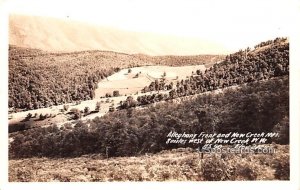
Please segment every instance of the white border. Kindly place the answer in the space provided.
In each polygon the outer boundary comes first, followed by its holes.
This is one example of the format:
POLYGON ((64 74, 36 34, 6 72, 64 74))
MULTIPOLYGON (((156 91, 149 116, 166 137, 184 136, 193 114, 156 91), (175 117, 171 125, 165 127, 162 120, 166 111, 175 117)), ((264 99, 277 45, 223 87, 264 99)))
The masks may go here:
POLYGON ((291 1, 286 2, 293 4, 292 16, 289 21, 290 30, 290 34, 289 38, 290 42, 290 135, 290 140, 291 170, 290 181, 257 181, 253 182, 249 181, 219 182, 144 182, 140 183, 126 182, 100 183, 8 183, 8 135, 7 109, 8 95, 8 48, 8 12, 7 5, 0 1, 0 52, 1 70, 0 79, 1 83, 0 94, 2 104, 0 108, 1 119, 0 124, 0 183, 0 189, 3 190, 19 189, 26 190, 44 189, 44 190, 61 188, 86 189, 112 188, 133 189, 153 189, 162 188, 175 189, 196 188, 202 188, 207 189, 216 188, 221 189, 225 188, 236 189, 246 188, 273 189, 300 189, 300 177, 299 173, 300 169, 299 165, 300 159, 299 147, 300 131, 300 83, 300 33, 298 21, 300 20, 299 14, 300 12, 300 4, 299 0, 291 1))
POLYGON ((0 92, 0 98, 1 102, 0 111, 1 118, 0 123, 0 167, 0 189, 3 190, 2 184, 7 183, 8 175, 8 126, 8 88, 8 34, 8 12, 4 3, 0 1, 0 57, 0 62, 1 66, 0 73, 0 79, 1 83, 0 92))

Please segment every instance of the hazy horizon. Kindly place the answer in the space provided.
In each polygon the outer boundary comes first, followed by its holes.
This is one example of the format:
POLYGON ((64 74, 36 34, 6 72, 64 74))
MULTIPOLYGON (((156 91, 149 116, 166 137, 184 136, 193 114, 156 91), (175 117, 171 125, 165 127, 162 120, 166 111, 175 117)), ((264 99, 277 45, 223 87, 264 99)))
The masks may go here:
MULTIPOLYGON (((92 40, 96 43, 92 45, 83 44, 83 46, 91 46, 86 49, 98 47, 104 50, 121 51, 125 49, 125 53, 141 53, 154 55, 171 54, 189 55, 200 54, 226 54, 234 52, 247 47, 252 47, 260 42, 269 40, 279 37, 288 37, 290 25, 289 21, 291 4, 284 0, 266 0, 262 1, 256 0, 250 1, 226 0, 228 1, 214 0, 208 1, 204 0, 196 1, 192 0, 182 1, 184 0, 164 1, 128 0, 96 1, 92 0, 71 2, 69 1, 27 0, 23 1, 11 0, 8 5, 10 15, 22 15, 44 17, 62 20, 67 23, 76 23, 80 22, 82 26, 91 26, 99 28, 113 30, 112 36, 108 36, 101 33, 97 35, 93 31, 90 39, 102 36, 102 40, 92 40), (121 40, 121 42, 134 47, 129 52, 125 44, 112 48, 113 44, 122 38, 121 33, 126 33, 126 37, 130 32, 130 36, 137 34, 138 37, 131 37, 127 40, 121 40), (103 40, 103 36, 107 38, 103 40)), ((60 31, 54 31, 53 38, 62 41, 67 41, 59 39, 65 36, 56 37, 55 32, 61 33, 62 24, 58 29, 60 31)), ((73 38, 66 40, 76 43, 73 38)), ((40 35, 45 32, 46 28, 38 28, 44 31, 40 35)), ((47 42, 51 45, 55 42, 47 42)), ((28 27, 26 33, 30 32, 28 27)), ((49 35, 52 31, 46 32, 49 35)), ((61 41, 59 45, 63 46, 61 41)), ((23 24, 26 25, 25 19, 23 24)), ((90 35, 90 31, 86 34, 90 35)))
POLYGON ((66 52, 93 50, 112 51, 121 53, 154 55, 186 55, 213 54, 225 54, 230 53, 220 44, 203 39, 199 39, 194 37, 185 37, 173 35, 169 35, 150 32, 140 32, 125 30, 113 27, 94 25, 94 24, 58 18, 44 17, 38 16, 18 15, 14 14, 9 16, 9 44, 21 47, 37 49, 55 52, 59 51, 66 52))

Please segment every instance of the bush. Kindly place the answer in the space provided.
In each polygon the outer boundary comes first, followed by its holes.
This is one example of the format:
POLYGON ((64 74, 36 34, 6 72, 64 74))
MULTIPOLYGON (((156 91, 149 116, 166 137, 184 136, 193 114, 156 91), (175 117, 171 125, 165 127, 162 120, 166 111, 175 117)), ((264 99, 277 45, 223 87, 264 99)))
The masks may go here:
POLYGON ((27 122, 31 117, 32 119, 32 114, 30 113, 28 113, 25 119, 27 122))
POLYGON ((254 169, 249 165, 251 164, 245 164, 247 165, 238 166, 237 172, 237 176, 242 177, 242 180, 256 180, 257 178, 257 173, 256 169, 254 169))
POLYGON ((223 167, 223 165, 220 161, 215 159, 216 158, 212 158, 210 159, 206 159, 204 163, 202 165, 202 174, 204 178, 204 180, 209 181, 219 181, 224 180, 224 174, 221 168, 223 167))
POLYGON ((46 114, 45 116, 41 113, 39 116, 39 120, 43 120, 46 119, 46 114))
POLYGON ((290 162, 288 158, 283 158, 279 160, 277 160, 277 163, 275 165, 275 174, 274 174, 276 179, 281 180, 289 180, 290 178, 290 162))
POLYGON ((112 97, 111 93, 106 93, 105 96, 107 98, 112 97))
POLYGON ((85 107, 84 109, 84 113, 87 114, 89 114, 90 110, 90 108, 89 107, 85 107))
POLYGON ((74 120, 79 119, 80 119, 82 115, 80 110, 77 108, 73 108, 69 111, 74 115, 73 119, 76 119, 74 120))

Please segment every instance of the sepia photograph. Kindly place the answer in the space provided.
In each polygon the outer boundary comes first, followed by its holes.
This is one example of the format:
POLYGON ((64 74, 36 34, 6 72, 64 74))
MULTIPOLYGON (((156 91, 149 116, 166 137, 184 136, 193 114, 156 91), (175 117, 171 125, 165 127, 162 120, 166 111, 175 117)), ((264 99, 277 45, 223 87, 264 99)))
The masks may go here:
POLYGON ((7 109, 8 182, 117 182, 193 182, 198 183, 228 181, 258 181, 291 182, 291 127, 299 127, 291 124, 290 75, 290 43, 293 39, 290 30, 291 3, 285 0, 255 0, 249 1, 225 0, 160 0, 67 1, 33 0, 19 1, 7 1, 7 48, 8 70, 7 109))

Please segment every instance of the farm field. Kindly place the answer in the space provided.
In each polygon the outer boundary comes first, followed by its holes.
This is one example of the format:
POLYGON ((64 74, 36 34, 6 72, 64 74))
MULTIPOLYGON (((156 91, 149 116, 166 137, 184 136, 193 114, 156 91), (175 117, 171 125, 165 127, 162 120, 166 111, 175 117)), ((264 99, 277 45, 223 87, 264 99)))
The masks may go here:
POLYGON ((97 98, 104 96, 108 93, 112 94, 113 91, 118 90, 121 95, 130 95, 138 93, 146 86, 149 86, 151 82, 164 78, 166 82, 176 81, 179 80, 186 79, 186 77, 191 75, 193 71, 200 70, 204 72, 206 68, 205 65, 194 65, 192 66, 171 67, 169 66, 147 66, 130 68, 130 73, 128 73, 128 69, 124 69, 110 76, 103 80, 98 83, 98 87, 95 91, 96 97, 97 98))

